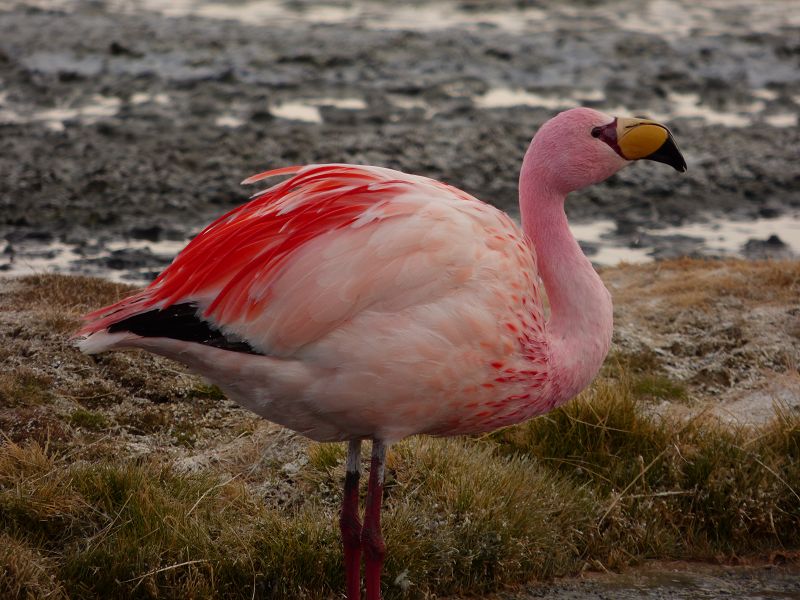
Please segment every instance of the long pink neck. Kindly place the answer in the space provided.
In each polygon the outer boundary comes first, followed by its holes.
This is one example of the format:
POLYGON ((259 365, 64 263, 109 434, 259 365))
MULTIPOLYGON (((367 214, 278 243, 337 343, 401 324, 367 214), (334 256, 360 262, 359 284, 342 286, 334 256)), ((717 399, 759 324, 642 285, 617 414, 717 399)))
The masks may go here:
POLYGON ((551 314, 547 326, 550 347, 552 380, 556 397, 555 404, 560 404, 570 399, 588 385, 597 373, 610 347, 613 325, 613 311, 610 295, 569 229, 564 207, 566 192, 557 189, 548 169, 537 157, 542 155, 531 148, 526 154, 520 177, 520 207, 523 229, 532 241, 536 251, 538 268, 550 303, 551 314))

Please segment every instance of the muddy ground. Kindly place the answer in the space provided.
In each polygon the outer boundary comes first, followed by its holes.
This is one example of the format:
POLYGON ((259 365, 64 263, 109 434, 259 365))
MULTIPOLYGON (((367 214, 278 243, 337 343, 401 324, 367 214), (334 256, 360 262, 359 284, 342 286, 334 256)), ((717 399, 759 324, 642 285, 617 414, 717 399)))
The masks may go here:
POLYGON ((497 600, 525 600, 537 598, 552 600, 714 600, 721 598, 730 598, 756 600, 790 600, 800 598, 800 568, 771 565, 727 567, 681 562, 655 562, 625 575, 594 575, 578 580, 559 581, 549 585, 533 586, 524 597, 513 593, 497 600))
MULTIPOLYGON (((24 2, 2 0, 0 7, 0 235, 0 265, 37 259, 38 244, 60 242, 84 256, 77 267, 88 273, 99 267, 124 272, 144 266, 158 272, 172 256, 147 246, 162 240, 184 241, 213 217, 248 198, 239 182, 249 174, 291 163, 351 162, 383 165, 442 179, 514 213, 516 205, 516 179, 521 158, 534 129, 563 105, 584 104, 619 113, 665 115, 690 165, 684 176, 661 164, 640 164, 568 199, 568 212, 574 221, 613 220, 619 243, 652 245, 657 257, 698 253, 698 243, 685 237, 643 234, 644 229, 723 216, 748 220, 777 216, 800 206, 800 127, 800 12, 796 3, 692 2, 681 0, 593 2, 422 2, 397 5, 379 2, 175 3, 119 0, 24 2), (542 95, 541 106, 502 106, 504 89, 542 95), (138 248, 107 246, 113 239, 138 242, 138 248)), ((751 244, 753 254, 785 253, 784 245, 751 244)))

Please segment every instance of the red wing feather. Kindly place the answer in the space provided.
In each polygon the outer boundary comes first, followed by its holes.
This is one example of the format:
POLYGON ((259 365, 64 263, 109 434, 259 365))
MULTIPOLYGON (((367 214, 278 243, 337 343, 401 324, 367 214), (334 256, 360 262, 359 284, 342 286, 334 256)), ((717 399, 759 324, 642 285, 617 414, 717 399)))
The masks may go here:
MULTIPOLYGON (((262 173, 244 180, 249 183, 280 175, 293 174, 289 179, 254 195, 251 201, 230 211, 205 228, 146 289, 115 304, 86 315, 86 324, 76 335, 85 335, 105 329, 113 323, 154 307, 162 309, 179 302, 196 301, 204 307, 203 316, 221 324, 262 309, 269 298, 268 282, 281 268, 297 248, 324 233, 351 225, 368 209, 417 184, 417 178, 385 169, 348 165, 312 165, 303 167, 293 166, 262 173), (249 292, 255 280, 268 283, 256 300, 249 292)), ((434 185, 444 186, 430 180, 424 180, 434 185)))

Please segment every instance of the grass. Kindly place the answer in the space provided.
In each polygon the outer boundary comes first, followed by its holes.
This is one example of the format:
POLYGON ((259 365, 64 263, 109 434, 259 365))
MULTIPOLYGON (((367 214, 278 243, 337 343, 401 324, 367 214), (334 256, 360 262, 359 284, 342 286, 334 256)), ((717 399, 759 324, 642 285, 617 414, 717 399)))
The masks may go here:
MULTIPOLYGON (((265 436, 265 425, 228 404, 218 390, 163 360, 139 352, 88 358, 72 350, 66 338, 82 311, 113 301, 129 288, 87 279, 40 276, 20 279, 17 288, 0 296, 0 598, 326 598, 339 596, 344 586, 337 522, 346 449, 343 444, 309 444, 287 435, 265 436)), ((800 413, 778 407, 772 420, 759 425, 733 425, 692 410, 695 388, 673 378, 660 353, 628 347, 611 356, 598 380, 578 399, 535 420, 478 438, 437 439, 414 438, 395 445, 389 453, 383 518, 388 554, 383 584, 387 599, 479 595, 530 581, 596 569, 621 569, 648 558, 715 560, 800 549, 800 413), (660 402, 678 400, 686 411, 655 413, 660 402)), ((684 308, 693 304, 702 314, 715 296, 770 304, 777 293, 796 297, 800 273, 793 263, 783 266, 713 263, 696 263, 679 282, 693 281, 684 288, 663 272, 683 268, 677 260, 643 272, 684 308), (762 288, 747 286, 748 277, 762 288)), ((647 299, 641 290, 626 287, 620 295, 628 294, 647 299)))
POLYGON ((52 398, 52 380, 47 376, 27 368, 21 367, 12 372, 0 372, 0 406, 10 407, 33 406, 49 402, 52 398))
MULTIPOLYGON (((69 596, 114 598, 149 597, 157 590, 160 597, 251 597, 253 590, 272 598, 326 597, 343 585, 335 506, 312 494, 291 512, 268 506, 239 481, 181 474, 162 463, 106 460, 79 462, 33 443, 24 446, 6 444, 0 453, 0 525, 20 556, 47 556, 56 586, 69 596)), ((531 459, 502 457, 484 444, 416 440, 399 445, 393 457, 395 475, 384 517, 386 533, 392 544, 386 580, 403 582, 391 587, 393 596, 483 590, 528 577, 531 572, 544 576, 564 573, 577 566, 579 547, 592 505, 590 496, 557 474, 544 472, 531 459)), ((4 568, 18 590, 42 585, 40 571, 33 563, 24 569, 11 564, 13 557, 6 556, 4 568)), ((339 469, 323 473, 339 484, 339 469)), ((320 485, 310 472, 306 483, 320 485)))
POLYGON ((778 409, 773 420, 759 427, 733 426, 700 414, 689 420, 655 415, 645 410, 628 382, 600 381, 585 395, 551 414, 493 435, 493 439, 507 454, 524 454, 547 462, 559 472, 596 491, 608 505, 597 523, 598 549, 606 549, 608 566, 620 566, 634 559, 659 557, 700 559, 765 552, 771 548, 800 547, 800 460, 800 414, 778 409))
MULTIPOLYGON (((708 559, 800 547, 800 417, 780 409, 773 420, 758 428, 734 428, 700 417, 686 422, 648 415, 625 383, 604 381, 576 401, 548 415, 480 439, 411 439, 392 447, 383 516, 389 548, 384 584, 389 598, 482 593, 515 583, 574 573, 586 565, 620 568, 648 557, 708 559)), ((341 556, 336 519, 344 457, 343 445, 315 445, 294 483, 298 497, 289 509, 266 501, 236 477, 178 472, 168 461, 101 458, 80 461, 80 450, 64 455, 33 442, 0 446, 0 528, 10 551, 0 552, 3 585, 16 590, 47 590, 56 595, 105 598, 249 598, 253 592, 275 598, 324 598, 342 588, 341 556)))
POLYGON ((713 312, 716 305, 729 299, 743 300, 746 304, 773 304, 791 302, 800 290, 800 261, 785 260, 781 261, 705 260, 683 258, 660 262, 656 273, 647 265, 629 265, 622 267, 623 271, 641 273, 640 285, 628 287, 624 295, 614 295, 623 300, 640 295, 645 288, 647 295, 667 299, 673 307, 696 307, 708 312, 713 312), (679 273, 680 277, 669 277, 670 273, 679 273))
POLYGON ((81 408, 79 408, 72 412, 69 417, 70 423, 74 426, 83 428, 88 430, 99 431, 105 429, 109 426, 108 420, 103 414, 81 408))
POLYGON ((687 400, 689 393, 685 384, 670 377, 666 372, 660 359, 652 350, 647 349, 639 352, 615 352, 607 359, 602 372, 604 377, 614 379, 623 379, 629 384, 630 390, 637 398, 648 400, 667 400, 674 401, 687 400))

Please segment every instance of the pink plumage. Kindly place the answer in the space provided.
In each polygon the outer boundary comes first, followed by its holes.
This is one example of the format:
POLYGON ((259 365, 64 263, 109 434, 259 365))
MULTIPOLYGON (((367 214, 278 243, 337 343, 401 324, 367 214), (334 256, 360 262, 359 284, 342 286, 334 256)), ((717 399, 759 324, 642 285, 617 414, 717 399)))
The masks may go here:
MULTIPOLYGON (((254 371, 246 381, 239 372, 235 381, 217 380, 224 390, 262 414, 318 440, 341 440, 359 436, 394 440, 416 433, 452 434, 484 431, 543 412, 553 406, 547 393, 547 345, 533 250, 518 227, 503 213, 454 188, 426 178, 375 167, 345 165, 294 167, 292 177, 254 196, 253 200, 220 218, 199 234, 146 290, 93 314, 78 335, 103 337, 105 328, 135 315, 184 303, 196 303, 198 317, 263 353, 264 369, 254 371), (316 419, 291 420, 298 401, 314 407, 316 419), (285 377, 280 368, 291 365, 292 390, 288 394, 276 389, 285 377), (241 397, 240 387, 257 388, 264 398, 241 397)), ((221 349, 186 342, 185 351, 213 363, 232 356, 221 349)), ((140 345, 142 341, 130 340, 113 346, 140 345)))
MULTIPOLYGON (((139 347, 181 361, 219 385, 231 398, 267 418, 320 441, 350 440, 342 520, 349 598, 359 597, 358 562, 362 545, 367 556, 367 597, 377 599, 383 548, 378 521, 385 444, 418 433, 446 435, 487 431, 543 413, 572 398, 594 378, 610 346, 612 322, 611 298, 569 231, 563 206, 566 193, 603 179, 628 163, 616 139, 616 119, 590 109, 575 109, 558 115, 539 130, 525 158, 520 178, 521 229, 506 214, 447 184, 385 168, 350 165, 316 165, 284 168, 251 177, 245 184, 282 174, 290 176, 207 226, 148 288, 120 302, 87 315, 78 344, 86 352, 139 347), (358 455, 362 439, 373 439, 373 467, 363 537, 357 509, 358 455), (539 283, 543 282, 551 303, 551 317, 546 320, 539 283)), ((678 166, 682 160, 660 148, 654 158, 678 166)))

